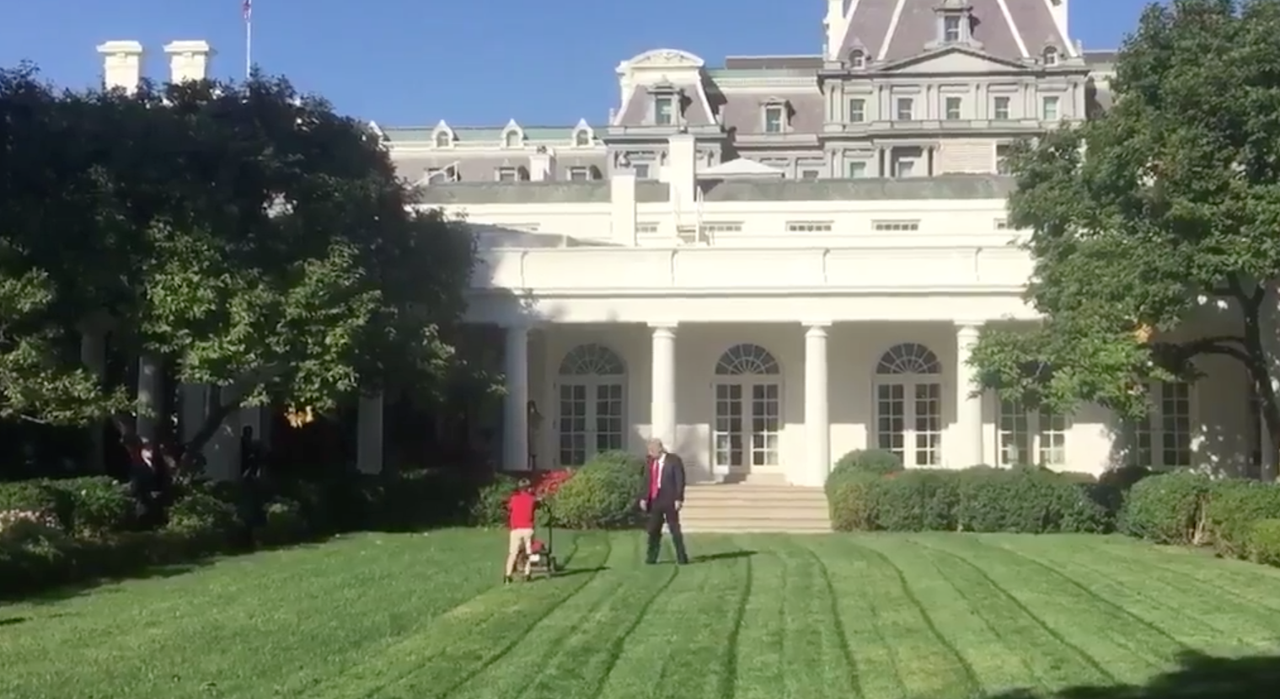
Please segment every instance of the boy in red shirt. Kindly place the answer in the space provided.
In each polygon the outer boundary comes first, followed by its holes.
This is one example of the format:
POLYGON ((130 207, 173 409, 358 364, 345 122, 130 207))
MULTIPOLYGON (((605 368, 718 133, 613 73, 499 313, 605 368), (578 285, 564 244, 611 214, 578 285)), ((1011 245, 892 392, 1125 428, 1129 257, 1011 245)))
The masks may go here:
POLYGON ((515 573, 518 559, 522 551, 526 554, 524 575, 527 580, 530 575, 530 563, 528 559, 531 550, 534 531, 534 521, 537 499, 531 489, 529 480, 523 478, 518 485, 517 491, 511 495, 507 503, 509 514, 509 551, 504 572, 504 583, 510 583, 515 573))

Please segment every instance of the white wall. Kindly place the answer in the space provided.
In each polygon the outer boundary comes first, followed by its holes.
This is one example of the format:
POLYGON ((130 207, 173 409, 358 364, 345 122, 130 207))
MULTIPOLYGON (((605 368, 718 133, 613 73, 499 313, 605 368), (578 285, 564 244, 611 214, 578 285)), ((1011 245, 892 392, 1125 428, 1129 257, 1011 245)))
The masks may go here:
MULTIPOLYGON (((799 324, 697 324, 680 326, 676 331, 677 387, 677 437, 672 449, 684 456, 694 478, 710 479, 714 367, 721 354, 732 345, 744 342, 759 344, 773 354, 781 366, 783 422, 780 449, 784 468, 804 468, 804 328, 799 324)), ((833 461, 850 450, 874 447, 874 369, 881 354, 899 342, 921 342, 935 352, 944 366, 943 420, 947 430, 955 429, 956 361, 955 331, 950 324, 930 323, 838 323, 829 330, 831 452, 833 461)), ((641 324, 562 324, 540 329, 531 345, 531 395, 547 419, 538 437, 539 464, 553 467, 557 448, 556 401, 557 370, 566 353, 579 344, 597 341, 619 354, 627 366, 626 419, 632 424, 627 448, 639 454, 649 433, 651 382, 649 329, 641 324)), ((1091 405, 1073 416, 1066 441, 1071 470, 1099 473, 1111 463, 1110 414, 1091 405)), ((994 400, 984 403, 984 452, 989 463, 995 461, 996 433, 994 400)), ((943 434, 944 464, 949 467, 970 467, 947 457, 949 437, 943 434)))

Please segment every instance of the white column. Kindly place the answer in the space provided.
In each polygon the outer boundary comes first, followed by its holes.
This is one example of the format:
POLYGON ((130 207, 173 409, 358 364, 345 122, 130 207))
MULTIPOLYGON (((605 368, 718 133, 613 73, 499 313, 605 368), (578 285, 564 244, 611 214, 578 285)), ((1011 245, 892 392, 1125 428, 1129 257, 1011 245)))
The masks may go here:
POLYGON ((652 332, 651 374, 652 378, 651 401, 651 438, 661 439, 668 447, 673 449, 676 436, 676 378, 675 355, 675 323, 650 324, 652 332))
POLYGON ((953 455, 952 468, 965 468, 984 463, 982 412, 982 401, 980 396, 970 396, 975 384, 975 371, 967 364, 980 332, 980 325, 975 323, 957 323, 956 330, 957 358, 955 371, 956 377, 956 424, 951 437, 955 441, 951 451, 953 455))
POLYGON ((827 324, 813 324, 808 326, 805 336, 805 362, 804 369, 806 456, 806 466, 804 473, 788 479, 797 485, 822 486, 831 467, 830 443, 827 329, 827 324))
POLYGON ((358 405, 357 434, 357 469, 364 474, 380 474, 384 464, 384 398, 382 392, 375 394, 361 397, 358 405))
POLYGON ((161 396, 163 383, 162 368, 160 363, 153 355, 144 355, 139 358, 139 368, 137 394, 138 414, 136 429, 138 437, 153 443, 157 440, 159 432, 160 411, 163 401, 161 396))
POLYGON ((510 471, 523 471, 529 468, 528 402, 529 398, 528 381, 528 356, 529 328, 524 326, 510 326, 506 330, 504 365, 505 386, 503 432, 503 456, 502 469, 510 471))

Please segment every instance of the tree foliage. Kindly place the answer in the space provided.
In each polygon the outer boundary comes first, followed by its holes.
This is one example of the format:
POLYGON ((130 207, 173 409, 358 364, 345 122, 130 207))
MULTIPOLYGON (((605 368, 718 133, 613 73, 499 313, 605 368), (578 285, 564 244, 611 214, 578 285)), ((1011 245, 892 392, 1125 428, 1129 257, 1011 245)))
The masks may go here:
POLYGON ((470 235, 435 211, 415 211, 411 190, 399 180, 376 135, 359 122, 336 114, 322 98, 297 94, 287 81, 257 76, 239 85, 207 81, 141 86, 135 91, 56 92, 25 67, 0 75, 0 274, 0 413, 69 422, 93 420, 121 408, 121 392, 105 390, 81 363, 77 348, 83 334, 109 328, 114 343, 133 356, 150 355, 172 367, 179 381, 223 386, 222 396, 195 442, 203 443, 235 407, 274 401, 323 409, 359 391, 378 389, 387 379, 436 387, 457 367, 449 334, 460 318, 473 253, 470 235))
POLYGON ((1258 387, 1269 432, 1280 444, 1280 421, 1274 387, 1276 285, 1280 278, 1280 0, 1176 0, 1148 8, 1117 57, 1113 108, 1082 125, 1058 131, 1016 150, 1011 162, 1018 184, 1009 201, 1011 225, 1033 231, 1027 244, 1036 264, 1028 299, 1045 318, 1035 330, 996 329, 983 334, 973 358, 984 385, 1006 395, 1067 409, 1080 401, 1096 401, 1133 417, 1146 411, 1145 385, 1152 380, 1196 377, 1193 359, 1208 352, 1241 361, 1258 387), (1188 327, 1213 329, 1202 336, 1187 336, 1188 327))

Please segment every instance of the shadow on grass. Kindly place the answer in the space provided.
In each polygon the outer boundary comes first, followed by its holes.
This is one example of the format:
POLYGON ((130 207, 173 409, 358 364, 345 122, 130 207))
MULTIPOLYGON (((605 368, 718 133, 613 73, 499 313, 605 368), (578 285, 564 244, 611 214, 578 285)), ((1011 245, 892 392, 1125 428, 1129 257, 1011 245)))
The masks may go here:
POLYGON ((23 593, 19 592, 7 595, 0 595, 0 600, 35 605, 49 605, 88 594, 115 594, 118 590, 103 587, 118 582, 133 580, 162 579, 177 577, 212 565, 219 558, 235 554, 224 554, 197 559, 179 564, 171 564, 146 567, 126 574, 103 576, 67 583, 60 586, 31 593, 23 593))
POLYGON ((1275 696, 1280 683, 1280 655, 1255 656, 1239 658, 1216 657, 1188 651, 1178 657, 1179 668, 1160 675, 1141 686, 1116 686, 1106 687, 1084 686, 1072 687, 1053 693, 1030 690, 1016 690, 990 695, 984 699, 1261 699, 1268 696, 1275 696))
POLYGON ((608 566, 595 566, 597 567, 575 568, 576 569, 559 570, 555 573, 555 577, 567 577, 585 574, 589 574, 609 570, 608 566))
POLYGON ((712 562, 720 560, 729 560, 754 556, 758 552, 751 550, 737 550, 703 555, 698 555, 691 557, 691 562, 695 563, 712 562))

